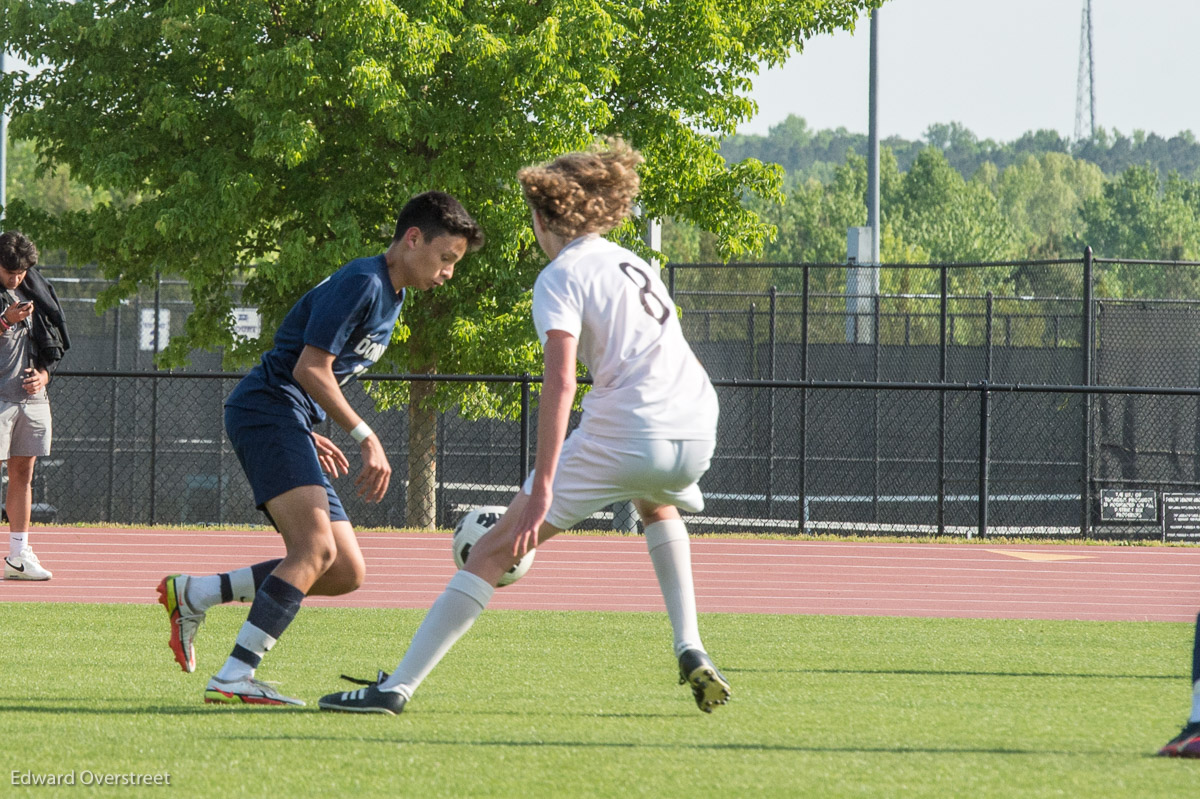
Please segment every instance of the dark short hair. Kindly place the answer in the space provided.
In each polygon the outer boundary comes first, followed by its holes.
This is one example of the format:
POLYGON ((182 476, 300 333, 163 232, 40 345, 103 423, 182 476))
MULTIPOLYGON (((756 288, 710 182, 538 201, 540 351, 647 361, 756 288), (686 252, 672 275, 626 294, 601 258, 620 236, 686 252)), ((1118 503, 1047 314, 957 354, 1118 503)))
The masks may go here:
POLYGON ((469 214, 457 199, 447 193, 439 191, 429 191, 415 196, 408 201, 399 213, 393 240, 399 240, 409 228, 417 227, 428 240, 444 234, 463 236, 467 241, 467 252, 473 252, 483 246, 484 236, 481 227, 469 214))
POLYGON ((23 272, 37 264, 39 255, 36 247, 32 241, 22 233, 14 231, 0 233, 0 266, 10 272, 23 272))

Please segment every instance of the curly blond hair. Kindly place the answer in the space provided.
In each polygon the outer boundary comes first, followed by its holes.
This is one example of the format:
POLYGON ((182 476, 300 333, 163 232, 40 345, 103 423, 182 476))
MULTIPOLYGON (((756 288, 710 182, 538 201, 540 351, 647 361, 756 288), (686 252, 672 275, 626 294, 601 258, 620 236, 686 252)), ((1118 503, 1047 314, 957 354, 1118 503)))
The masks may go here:
POLYGON ((523 168, 516 174, 527 202, 539 214, 546 229, 570 240, 588 233, 608 233, 631 214, 634 199, 638 192, 640 181, 636 168, 645 159, 619 137, 610 137, 595 143, 585 151, 565 154, 547 163, 523 168))

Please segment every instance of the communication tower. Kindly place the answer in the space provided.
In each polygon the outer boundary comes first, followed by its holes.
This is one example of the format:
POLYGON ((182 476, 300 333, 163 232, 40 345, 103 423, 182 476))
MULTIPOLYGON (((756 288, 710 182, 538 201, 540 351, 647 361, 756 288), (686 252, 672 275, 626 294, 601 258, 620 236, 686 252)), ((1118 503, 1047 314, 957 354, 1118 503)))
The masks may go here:
POLYGON ((1079 142, 1094 138, 1096 130, 1096 115, 1092 13, 1092 0, 1083 0, 1081 23, 1074 136, 1074 141, 1079 142))

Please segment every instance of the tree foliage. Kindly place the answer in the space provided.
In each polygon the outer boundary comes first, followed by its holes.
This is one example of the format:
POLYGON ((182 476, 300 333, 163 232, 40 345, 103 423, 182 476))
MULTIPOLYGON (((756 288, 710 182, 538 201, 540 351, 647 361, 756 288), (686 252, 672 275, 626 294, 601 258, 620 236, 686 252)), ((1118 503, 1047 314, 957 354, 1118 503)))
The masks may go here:
POLYGON ((1080 213, 1084 202, 1100 194, 1105 181, 1100 168, 1089 162, 1058 152, 1048 152, 1038 157, 1029 154, 1023 161, 1005 168, 1000 174, 995 190, 1002 210, 1019 237, 1018 250, 1028 258, 1056 258, 1076 247, 1082 221, 1080 213))
MULTIPOLYGON (((1095 165, 1107 176, 1116 176, 1131 167, 1149 164, 1162 175, 1174 172, 1188 179, 1200 179, 1200 145, 1192 131, 1183 131, 1169 138, 1137 130, 1127 136, 1116 130, 1099 129, 1095 138, 1085 142, 1073 142, 1052 130, 1029 131, 1009 143, 980 138, 959 122, 931 124, 920 139, 911 140, 895 136, 883 138, 881 144, 892 150, 902 171, 907 171, 926 147, 935 147, 943 152, 948 162, 966 178, 971 177, 987 162, 1001 170, 1050 153, 1069 155, 1095 165)), ((792 179, 802 180, 812 176, 827 183, 833 171, 852 152, 865 157, 868 144, 867 135, 840 128, 833 130, 811 130, 804 119, 793 115, 771 128, 766 135, 733 135, 722 143, 722 153, 731 160, 754 158, 781 165, 792 179)))
MULTIPOLYGON (((1047 146, 1040 155, 1029 154, 1002 167, 985 160, 971 174, 962 174, 949 155, 976 140, 968 131, 954 125, 930 127, 930 144, 909 160, 906 168, 890 146, 880 149, 881 260, 886 263, 951 263, 1078 258, 1087 245, 1101 258, 1200 260, 1200 178, 1186 179, 1173 172, 1164 176, 1151 164, 1129 166, 1116 176, 1106 176, 1099 165, 1047 146)), ((788 174, 786 203, 777 205, 752 197, 747 203, 778 229, 778 236, 765 247, 765 258, 774 262, 836 263, 844 261, 846 228, 866 224, 866 162, 853 148, 844 148, 844 162, 833 167, 826 180, 788 174)), ((972 272, 973 285, 958 289, 1044 296, 1078 296, 1083 286, 1066 270, 1015 265, 972 272)), ((1098 290, 1109 296, 1195 297, 1197 287, 1188 268, 1103 267, 1098 290)), ((794 118, 772 130, 771 141, 780 146, 785 131, 800 143, 828 139, 831 131, 810 132, 800 119, 794 118)), ((890 289, 904 293, 931 289, 911 282, 890 289)), ((669 230, 663 241, 687 243, 687 234, 669 230)), ((788 285, 782 270, 776 270, 774 285, 788 285)), ((669 248, 667 254, 675 260, 687 259, 669 248)), ((842 287, 830 285, 820 289, 838 293, 842 287)))
MULTIPOLYGON (((72 261, 97 263, 114 284, 99 298, 103 309, 163 275, 186 278, 195 310, 159 358, 163 365, 182 364, 191 348, 224 349, 232 363, 246 363, 268 344, 263 340, 238 345, 231 332, 234 304, 258 305, 268 335, 298 297, 343 262, 385 249, 398 208, 410 195, 436 187, 456 195, 481 223, 490 242, 461 265, 454 279, 437 291, 411 297, 383 367, 409 373, 540 372, 526 295, 542 262, 514 176, 518 167, 586 146, 599 134, 620 133, 646 156, 640 201, 647 216, 680 218, 711 235, 722 257, 756 252, 773 231, 741 202, 746 197, 779 197, 782 171, 753 159, 727 163, 718 144, 756 110, 746 95, 760 66, 780 63, 812 35, 850 27, 879 0, 316 0, 3 0, 0 28, 10 51, 40 68, 31 74, 4 76, 0 98, 12 111, 14 136, 35 141, 43 164, 65 166, 84 186, 137 200, 61 212, 14 199, 5 210, 7 224, 24 229, 45 247, 64 247, 72 261), (232 285, 244 277, 245 293, 236 298, 232 285)), ((412 384, 378 389, 384 402, 410 404, 409 523, 428 524, 432 464, 418 465, 434 436, 434 409, 458 403, 465 412, 502 412, 505 404, 481 386, 412 384), (413 495, 418 469, 427 469, 425 494, 413 495), (414 522, 413 501, 426 509, 414 522)), ((637 226, 631 221, 615 235, 638 248, 637 226)))
POLYGON ((98 203, 108 203, 112 201, 112 196, 105 192, 95 192, 73 179, 68 168, 61 164, 50 162, 39 162, 35 143, 27 139, 9 142, 6 161, 6 193, 10 200, 19 199, 31 207, 53 215, 59 215, 91 209, 98 203))
MULTIPOLYGON (((1081 214, 1095 252, 1131 259, 1200 260, 1200 181, 1189 182, 1172 175, 1164 181, 1149 167, 1132 167, 1117 179, 1106 184, 1102 192, 1084 202, 1081 214)), ((1200 294, 1200 280, 1194 268, 1176 267, 1149 268, 1141 265, 1116 264, 1101 271, 1099 293, 1110 296, 1194 298, 1200 294)))
POLYGON ((11 109, 13 136, 36 141, 42 164, 65 166, 82 185, 140 201, 63 210, 14 199, 5 216, 49 246, 64 247, 74 262, 95 262, 116 282, 100 300, 108 306, 161 273, 187 278, 196 310, 162 357, 165 364, 180 363, 191 347, 224 348, 245 362, 265 341, 239 348, 229 332, 232 281, 246 276, 245 301, 259 306, 269 331, 297 297, 343 261, 385 247, 397 207, 411 194, 434 187, 453 192, 479 217, 491 241, 443 292, 412 298, 389 365, 402 370, 498 370, 530 365, 530 329, 514 321, 539 262, 513 175, 518 166, 585 145, 597 134, 619 131, 646 154, 642 201, 647 214, 681 218, 712 234, 725 256, 756 251, 771 231, 740 203, 743 196, 776 196, 780 172, 753 159, 728 165, 718 154, 719 141, 754 111, 745 94, 759 65, 778 63, 814 34, 852 26, 873 0, 654 1, 561 0, 553 2, 443 0, 431 3, 348 0, 197 0, 29 2, 6 0, 2 28, 10 49, 41 68, 30 75, 7 75, 0 94, 11 109))

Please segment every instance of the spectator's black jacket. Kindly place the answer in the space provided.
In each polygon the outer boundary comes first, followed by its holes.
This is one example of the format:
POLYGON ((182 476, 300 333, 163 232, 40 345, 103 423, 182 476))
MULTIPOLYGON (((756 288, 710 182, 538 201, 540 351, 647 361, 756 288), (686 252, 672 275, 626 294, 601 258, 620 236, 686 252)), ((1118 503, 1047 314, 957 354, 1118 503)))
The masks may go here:
MULTIPOLYGON (((27 271, 20 289, 35 303, 34 313, 30 318, 30 335, 33 346, 35 365, 52 374, 70 346, 69 338, 62 309, 54 288, 35 267, 27 271)), ((5 310, 15 297, 8 291, 0 291, 0 314, 5 310)))

